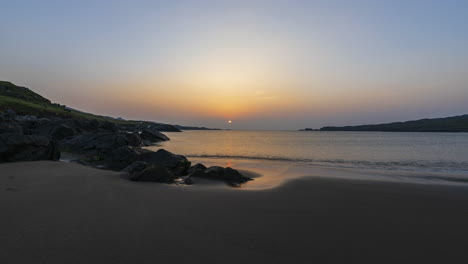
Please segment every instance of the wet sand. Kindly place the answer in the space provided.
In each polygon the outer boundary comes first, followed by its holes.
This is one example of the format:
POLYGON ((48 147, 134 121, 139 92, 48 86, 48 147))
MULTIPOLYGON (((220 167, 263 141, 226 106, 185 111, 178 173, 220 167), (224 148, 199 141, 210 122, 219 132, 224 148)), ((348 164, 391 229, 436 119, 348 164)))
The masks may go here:
POLYGON ((114 172, 98 170, 71 163, 42 161, 0 164, 0 263, 315 263, 463 263, 468 257, 468 188, 462 185, 456 186, 315 177, 308 177, 292 180, 278 187, 261 190, 242 190, 223 187, 206 189, 203 184, 185 187, 153 183, 140 183, 127 181, 114 172))

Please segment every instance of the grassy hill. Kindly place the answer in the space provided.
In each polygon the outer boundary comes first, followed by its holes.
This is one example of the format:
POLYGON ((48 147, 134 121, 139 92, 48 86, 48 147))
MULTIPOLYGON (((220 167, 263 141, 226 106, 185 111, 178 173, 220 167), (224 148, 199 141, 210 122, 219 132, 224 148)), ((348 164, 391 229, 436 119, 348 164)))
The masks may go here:
POLYGON ((350 126, 336 127, 330 126, 321 128, 320 131, 373 131, 396 132, 468 132, 468 115, 462 115, 460 116, 456 116, 443 118, 425 119, 411 121, 369 125, 350 126))
POLYGON ((142 121, 132 121, 120 120, 104 116, 101 116, 66 108, 64 105, 56 104, 27 88, 14 85, 12 82, 0 81, 0 112, 10 108, 20 115, 31 115, 39 117, 59 117, 64 118, 87 119, 94 119, 104 121, 104 120, 119 124, 134 124, 142 121))

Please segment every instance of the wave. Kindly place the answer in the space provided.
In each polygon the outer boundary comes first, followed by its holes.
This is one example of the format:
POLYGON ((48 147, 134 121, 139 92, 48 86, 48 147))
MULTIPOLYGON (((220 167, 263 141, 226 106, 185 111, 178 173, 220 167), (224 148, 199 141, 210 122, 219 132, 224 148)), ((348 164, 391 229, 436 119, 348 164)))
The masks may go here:
POLYGON ((297 163, 307 165, 333 167, 348 168, 371 169, 395 170, 414 171, 445 172, 468 172, 468 162, 448 161, 434 161, 412 160, 384 161, 345 160, 341 159, 319 159, 297 158, 274 156, 251 156, 229 155, 209 155, 204 154, 200 155, 187 155, 187 157, 198 158, 230 159, 258 160, 273 161, 277 161, 297 163))

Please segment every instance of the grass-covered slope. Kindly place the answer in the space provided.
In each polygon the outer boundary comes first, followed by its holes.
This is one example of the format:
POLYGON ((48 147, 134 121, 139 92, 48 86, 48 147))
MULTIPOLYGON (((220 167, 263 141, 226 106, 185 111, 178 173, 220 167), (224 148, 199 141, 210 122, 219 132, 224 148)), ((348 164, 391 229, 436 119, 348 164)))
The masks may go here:
POLYGON ((133 124, 141 121, 132 121, 120 120, 104 116, 101 116, 74 110, 58 104, 54 104, 49 100, 34 92, 27 88, 14 85, 10 82, 0 81, 0 112, 9 109, 13 110, 20 115, 30 115, 40 117, 59 117, 64 118, 87 119, 105 120, 119 124, 133 124))
POLYGON ((47 105, 47 104, 51 104, 50 100, 47 99, 36 93, 25 87, 23 87, 17 86, 9 82, 4 81, 0 81, 0 95, 8 97, 20 99, 31 103, 47 105))
POLYGON ((335 127, 330 126, 321 128, 321 131, 373 131, 396 132, 468 132, 468 115, 463 115, 459 116, 449 117, 444 118, 424 119, 412 121, 388 123, 382 124, 353 126, 335 127))

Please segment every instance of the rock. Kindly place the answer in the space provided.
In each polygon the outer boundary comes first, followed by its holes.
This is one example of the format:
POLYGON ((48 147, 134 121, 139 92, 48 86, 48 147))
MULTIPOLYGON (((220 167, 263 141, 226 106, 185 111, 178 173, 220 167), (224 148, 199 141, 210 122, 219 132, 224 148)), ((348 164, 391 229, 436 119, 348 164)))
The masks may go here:
POLYGON ((19 134, 23 134, 23 128, 18 122, 11 120, 7 120, 2 117, 0 117, 0 134, 7 133, 19 134))
POLYGON ((97 163, 101 163, 102 166, 108 169, 119 171, 127 167, 131 164, 135 162, 136 158, 141 154, 139 149, 135 149, 127 146, 123 146, 110 152, 105 155, 101 153, 97 156, 101 158, 95 162, 97 163))
POLYGON ((122 172, 132 174, 136 172, 139 172, 144 170, 145 168, 146 170, 147 164, 144 162, 140 161, 136 161, 134 162, 123 169, 122 172))
POLYGON ((0 134, 0 162, 30 161, 43 160, 58 160, 60 157, 60 151, 56 142, 46 137, 40 136, 32 136, 8 133, 6 134, 0 134))
POLYGON ((225 168, 217 166, 212 166, 205 170, 197 170, 192 173, 189 177, 196 177, 212 179, 218 180, 222 180, 233 186, 237 186, 248 181, 252 180, 252 178, 246 177, 236 170, 229 167, 225 168))
POLYGON ((60 140, 75 135, 75 131, 70 127, 67 125, 59 123, 49 123, 37 129, 39 135, 47 136, 55 140, 60 140))
POLYGON ((156 152, 151 152, 145 153, 139 156, 138 160, 146 162, 149 165, 161 166, 166 168, 177 176, 182 176, 188 174, 188 170, 191 164, 187 159, 187 158, 181 155, 177 155, 163 149, 160 149, 156 152))
POLYGON ((194 183, 192 178, 190 177, 188 177, 184 179, 184 184, 188 185, 192 185, 194 183))
POLYGON ((39 119, 35 116, 29 115, 24 115, 22 116, 17 116, 15 119, 16 121, 23 122, 37 121, 39 119))
POLYGON ((101 121, 99 124, 99 128, 102 130, 107 131, 116 132, 120 129, 113 123, 108 121, 101 121))
POLYGON ((75 131, 70 127, 64 124, 58 124, 52 128, 49 132, 49 135, 52 139, 59 140, 75 135, 75 131))
POLYGON ((127 139, 130 146, 141 146, 142 144, 142 140, 140 136, 136 133, 130 133, 126 132, 127 139))
POLYGON ((115 133, 110 132, 106 133, 91 133, 78 135, 73 137, 64 139, 60 142, 64 148, 69 152, 86 154, 91 155, 95 155, 99 153, 105 155, 116 150, 121 147, 134 146, 140 142, 142 142, 137 139, 138 135, 126 133, 127 132, 119 132, 115 133))
POLYGON ((15 119, 17 116, 16 112, 10 109, 6 109, 3 113, 3 114, 6 119, 10 119, 11 120, 15 119))
POLYGON ((207 167, 202 164, 198 163, 195 165, 191 166, 188 170, 188 174, 191 174, 195 172, 195 171, 199 171, 199 170, 203 171, 207 169, 207 167))
POLYGON ((173 183, 178 177, 166 168, 161 166, 155 166, 155 165, 148 167, 140 172, 133 173, 130 178, 132 181, 150 182, 173 183))
POLYGON ((165 124, 153 124, 151 125, 150 125, 152 129, 154 129, 158 131, 165 132, 180 132, 182 131, 173 125, 165 124))
POLYGON ((155 142, 166 141, 170 139, 165 135, 154 129, 150 128, 144 128, 140 134, 140 137, 144 140, 146 140, 151 142, 155 142))

